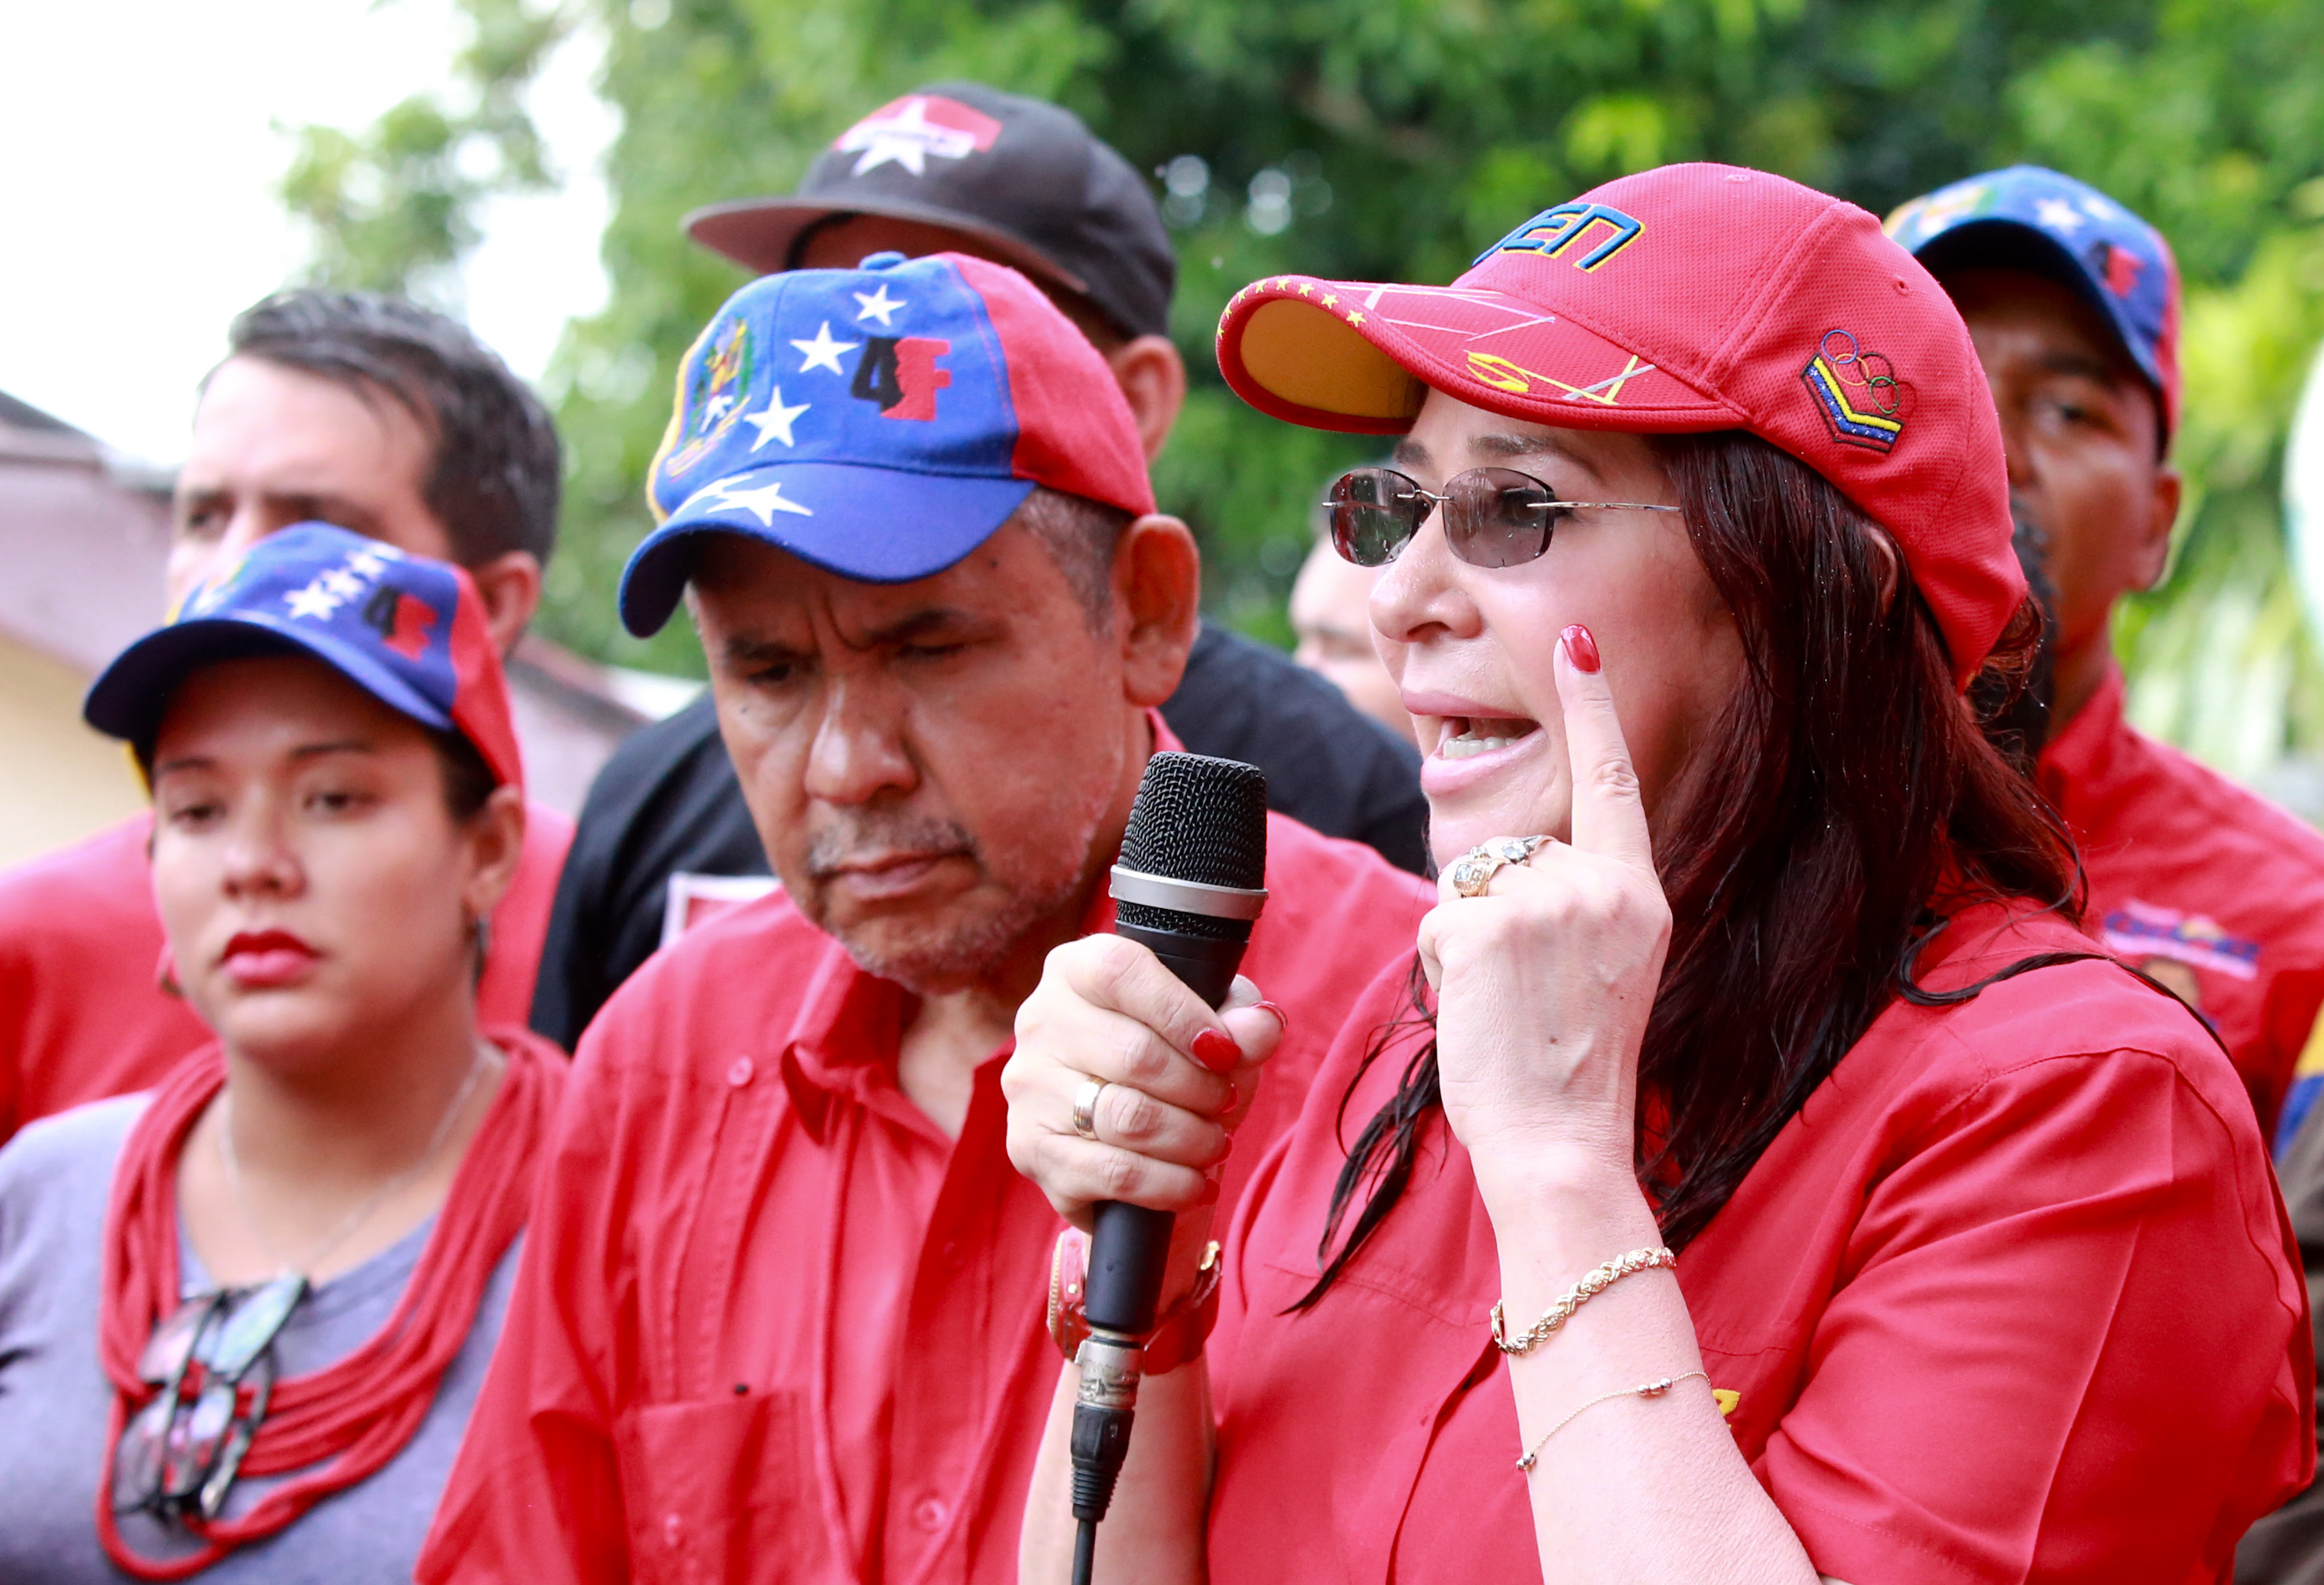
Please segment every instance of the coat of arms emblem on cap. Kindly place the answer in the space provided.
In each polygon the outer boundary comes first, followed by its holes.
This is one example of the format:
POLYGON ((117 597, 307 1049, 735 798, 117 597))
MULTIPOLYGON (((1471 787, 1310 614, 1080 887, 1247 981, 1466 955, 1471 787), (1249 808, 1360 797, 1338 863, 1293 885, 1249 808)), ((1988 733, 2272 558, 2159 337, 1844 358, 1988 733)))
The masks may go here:
POLYGON ((671 470, 682 470, 701 458, 738 420, 749 390, 753 368, 753 350, 748 322, 738 316, 712 329, 696 360, 684 374, 683 431, 666 465, 671 470))

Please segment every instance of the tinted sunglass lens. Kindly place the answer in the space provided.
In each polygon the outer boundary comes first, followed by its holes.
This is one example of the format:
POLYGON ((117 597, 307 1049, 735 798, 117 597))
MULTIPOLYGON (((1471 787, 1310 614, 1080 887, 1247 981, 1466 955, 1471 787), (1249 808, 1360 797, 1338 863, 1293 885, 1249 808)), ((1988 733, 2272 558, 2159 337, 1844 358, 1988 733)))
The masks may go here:
POLYGON ((258 1356, 242 1378, 236 1396, 236 1412, 198 1497, 198 1508, 204 1519, 215 1521, 224 1510, 227 1497, 270 1407, 274 1378, 274 1358, 271 1350, 258 1356))
POLYGON ((189 1356, 197 1335, 208 1319, 217 1301, 207 1294, 190 1300, 156 1326, 139 1360, 140 1379, 159 1386, 175 1380, 189 1356))
POLYGON ((1549 544, 1555 497, 1536 480, 1507 469, 1480 468, 1460 475, 1449 484, 1445 524, 1452 547, 1462 560, 1483 568, 1518 566, 1541 557, 1549 544))
POLYGON ((277 1278, 241 1296, 205 1356, 205 1362, 213 1372, 235 1381, 272 1341, 307 1292, 306 1278, 293 1275, 277 1278))
POLYGON ((111 1487, 111 1502, 115 1513, 124 1514, 152 1507, 158 1497, 161 1475, 163 1442, 175 1403, 174 1396, 158 1396, 148 1403, 123 1430, 115 1453, 111 1487))
POLYGON ((1334 483, 1331 499, 1333 547, 1342 558, 1360 567, 1380 567, 1392 560, 1415 532, 1426 503, 1412 483, 1387 469, 1357 469, 1334 483))

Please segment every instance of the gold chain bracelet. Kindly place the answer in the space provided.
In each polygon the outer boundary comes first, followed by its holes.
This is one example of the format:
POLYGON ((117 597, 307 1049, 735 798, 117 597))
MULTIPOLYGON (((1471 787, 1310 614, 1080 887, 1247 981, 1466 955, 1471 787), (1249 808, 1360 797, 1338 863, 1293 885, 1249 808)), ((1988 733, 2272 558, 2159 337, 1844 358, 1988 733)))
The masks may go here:
POLYGON ((1489 1313, 1493 1341, 1503 1355, 1525 1356, 1561 1329, 1587 1301, 1621 1279, 1649 1269, 1674 1268, 1678 1258, 1667 1247, 1637 1249, 1611 1259, 1585 1275, 1528 1331, 1514 1338, 1506 1335, 1503 1304, 1497 1300, 1489 1313))
POLYGON ((1679 1383, 1692 1378, 1710 1379, 1704 1371, 1698 1369, 1670 1378, 1661 1378, 1595 1397, 1576 1407, 1554 1425, 1527 1451, 1516 1463, 1520 1472, 1530 1473, 1546 1442, 1589 1408, 1622 1397, 1632 1396, 1653 1398, 1664 1396, 1679 1383))

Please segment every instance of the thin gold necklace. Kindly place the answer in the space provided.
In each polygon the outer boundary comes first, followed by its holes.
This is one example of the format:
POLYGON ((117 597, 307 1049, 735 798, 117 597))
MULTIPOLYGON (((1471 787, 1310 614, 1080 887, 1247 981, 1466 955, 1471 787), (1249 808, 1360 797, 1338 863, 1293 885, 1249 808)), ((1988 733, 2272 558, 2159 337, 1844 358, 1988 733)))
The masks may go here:
POLYGON ((231 1194, 245 1229, 264 1253, 286 1275, 309 1273, 364 1224, 392 1195, 419 1179, 440 1150, 490 1064, 491 1047, 480 1040, 465 1080, 438 1123, 422 1153, 410 1165, 385 1181, 300 1261, 282 1259, 259 1226, 247 1196, 233 1138, 232 1088, 227 1084, 220 1096, 219 1154, 231 1194))

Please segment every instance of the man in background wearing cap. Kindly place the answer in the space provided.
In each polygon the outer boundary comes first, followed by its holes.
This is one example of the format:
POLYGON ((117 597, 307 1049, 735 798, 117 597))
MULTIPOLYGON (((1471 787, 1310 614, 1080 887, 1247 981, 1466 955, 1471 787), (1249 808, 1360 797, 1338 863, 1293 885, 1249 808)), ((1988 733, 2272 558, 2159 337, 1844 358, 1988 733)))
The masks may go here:
MULTIPOLYGON (((689 217, 688 231, 701 244, 758 272, 850 267, 883 248, 914 256, 951 248, 1027 272, 1102 355, 1128 401, 1148 458, 1159 451, 1185 395, 1186 372, 1167 329, 1176 263, 1147 181, 1068 111, 971 82, 922 88, 868 115, 835 139, 791 198, 722 203, 689 217)), ((569 1046, 616 986, 699 909, 739 894, 733 877, 766 877, 768 867, 706 699, 624 744, 594 787, 560 889, 534 1008, 534 1027, 569 1046)), ((1366 842, 1406 870, 1423 870, 1425 811, 1413 749, 1376 730, 1336 693, 1267 647, 1205 624, 1163 714, 1192 751, 1253 762, 1268 773, 1271 806, 1326 834, 1366 842)), ((833 330, 845 343, 887 333, 878 309, 850 310, 833 330)))
MULTIPOLYGON (((1013 1580, 1020 1510, 1056 1364, 1038 1303, 1059 1221, 1008 1160, 1000 1071, 1049 949, 1112 922, 1106 884, 1149 752, 1178 746, 1160 714, 1195 640, 1199 562, 1185 526, 1155 513, 1134 416, 1096 350, 1022 275, 979 258, 881 253, 857 270, 778 273, 741 290, 681 366, 681 401, 650 486, 659 523, 624 571, 622 621, 650 634, 687 598, 710 661, 718 721, 782 889, 717 917, 658 954, 615 994, 584 1040, 498 1358, 419 1572, 421 1580, 575 1580, 761 1576, 777 1553, 789 1580, 1013 1580), (883 305, 878 331, 851 328, 860 304, 883 305)), ((1287 1031, 1220 1189, 1231 1201, 1271 1135, 1287 1126, 1333 1028, 1369 978, 1406 959, 1433 891, 1371 852, 1269 815, 1266 906, 1248 950, 1287 1031)), ((1171 1127, 1153 1114, 1120 1117, 1099 1091, 1092 1126, 1171 1127)), ((1221 1076, 1238 1055, 1214 1030, 1196 1052, 1221 1076)), ((1171 1336, 1195 1349, 1205 1317, 1182 1313, 1171 1336)))
MULTIPOLYGON (((207 377, 176 489, 167 585, 171 606, 260 539, 303 520, 324 520, 406 551, 463 565, 482 594, 494 640, 505 650, 519 638, 540 600, 542 568, 554 547, 560 483, 559 447, 550 419, 538 399, 460 325, 413 304, 368 294, 297 290, 268 298, 237 317, 229 332, 229 355, 207 377)), ((89 839, 0 875, 0 1141, 30 1120, 93 1100, 147 1088, 211 1034, 163 982, 163 942, 145 859, 152 816, 143 812, 89 839)), ((523 1023, 571 822, 551 809, 530 806, 518 876, 490 920, 492 946, 478 998, 486 1025, 523 1023)))
POLYGON ((2244 1081, 2264 1129, 2273 1135, 2293 1074, 2324 1002, 2324 835, 2127 723, 2123 675, 2109 646, 2109 618, 2121 595, 2153 585, 2164 573, 2181 486, 2167 452, 2178 422, 2180 289, 2172 252, 2155 229, 2090 187, 2048 170, 2017 166, 1958 182, 1898 209, 1887 227, 1946 287, 1966 318, 2001 416, 2014 500, 2054 588, 2054 702, 2037 779, 2074 834, 2088 875, 2091 915, 2107 948, 2175 991, 2215 1027, 2244 1081))
MULTIPOLYGON (((1967 321, 2000 411, 2016 509, 2037 539, 2055 596, 2053 720, 2036 774, 2073 832, 2088 876, 2091 915, 2109 949, 2174 991, 2213 1025, 2241 1075, 2264 1129, 2287 1139, 2282 1179, 2319 1314, 2317 1250, 2324 1248, 2324 1135, 2300 1123, 2315 1097, 2302 1051, 2324 1049, 2315 1032, 2324 993, 2324 838, 2293 817, 2132 727, 2124 717, 2124 680, 2107 638, 2115 602, 2162 577, 2181 487, 2167 450, 2179 417, 2179 281, 2167 243, 2150 226, 2096 189, 2051 170, 2020 166, 1960 181, 1899 209, 1887 226, 1950 290, 1967 321)), ((2236 1578, 2243 1582, 2324 1580, 2324 1500, 2313 1490, 2257 1524, 2238 1553, 2236 1578)))

